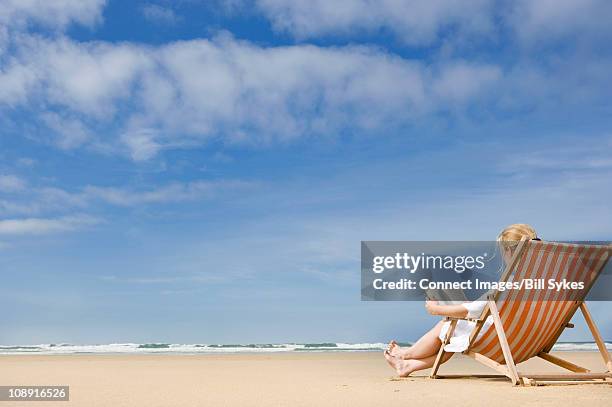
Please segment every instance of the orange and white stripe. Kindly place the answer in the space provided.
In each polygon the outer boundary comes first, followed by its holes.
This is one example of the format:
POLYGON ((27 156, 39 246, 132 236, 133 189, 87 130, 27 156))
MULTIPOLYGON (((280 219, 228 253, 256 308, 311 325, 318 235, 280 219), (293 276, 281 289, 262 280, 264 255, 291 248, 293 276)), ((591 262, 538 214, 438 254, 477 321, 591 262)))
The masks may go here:
MULTIPOLYGON (((569 297, 567 291, 539 290, 516 290, 506 291, 497 301, 500 316, 513 358, 515 363, 520 363, 548 349, 557 339, 563 326, 569 321, 597 277, 611 252, 611 246, 593 245, 583 245, 537 241, 529 241, 518 263, 510 275, 514 282, 524 279, 565 280, 569 282, 584 282, 585 288, 569 297)), ((490 326, 474 343, 470 350, 484 355, 499 363, 505 363, 494 326, 490 326)))

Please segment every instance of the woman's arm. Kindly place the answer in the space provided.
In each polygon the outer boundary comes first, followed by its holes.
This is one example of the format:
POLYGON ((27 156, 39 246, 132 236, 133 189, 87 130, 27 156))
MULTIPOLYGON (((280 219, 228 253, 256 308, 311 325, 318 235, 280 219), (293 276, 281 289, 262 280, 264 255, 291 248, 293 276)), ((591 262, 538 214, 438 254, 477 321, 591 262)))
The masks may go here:
POLYGON ((468 314, 468 309, 461 304, 455 305, 442 305, 438 304, 438 301, 426 301, 425 306, 429 314, 434 315, 445 316, 459 318, 465 318, 468 314))

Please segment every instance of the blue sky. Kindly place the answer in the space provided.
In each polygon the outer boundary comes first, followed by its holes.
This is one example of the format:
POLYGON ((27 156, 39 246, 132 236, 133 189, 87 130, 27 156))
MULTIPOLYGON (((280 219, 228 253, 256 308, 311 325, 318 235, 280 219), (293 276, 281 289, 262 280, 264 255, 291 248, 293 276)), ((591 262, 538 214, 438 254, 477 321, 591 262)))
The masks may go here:
MULTIPOLYGON (((202 343, 414 340, 436 320, 424 314, 422 304, 359 302, 359 256, 360 240, 491 240, 507 223, 524 222, 534 225, 542 237, 552 240, 611 240, 612 108, 609 73, 612 69, 612 7, 606 1, 472 1, 468 2, 247 0, 128 2, 93 0, 53 1, 4 1, 0 15, 0 251, 2 327, 0 343, 48 343, 165 342, 202 343)), ((606 339, 612 339, 612 319, 606 302, 591 304, 606 339)), ((574 330, 565 340, 589 340, 584 327, 574 330)))

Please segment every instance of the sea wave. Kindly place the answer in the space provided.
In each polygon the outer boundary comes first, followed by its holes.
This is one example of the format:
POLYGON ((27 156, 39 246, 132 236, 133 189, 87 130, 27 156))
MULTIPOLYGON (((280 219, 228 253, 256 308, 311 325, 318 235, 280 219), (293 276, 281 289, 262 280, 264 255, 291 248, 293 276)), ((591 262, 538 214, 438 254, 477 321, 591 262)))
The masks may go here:
MULTIPOLYGON (((179 344, 150 342, 152 343, 123 343, 80 345, 61 343, 63 344, 15 345, 0 345, 0 355, 29 354, 153 354, 158 353, 181 354, 206 354, 229 353, 271 353, 294 352, 355 352, 380 351, 386 348, 387 344, 383 343, 356 343, 334 342, 308 343, 260 344, 179 344)), ((597 344, 588 342, 573 342, 571 343, 559 343, 552 349, 558 351, 598 351, 597 344)), ((612 343, 606 343, 607 348, 612 350, 612 343)))

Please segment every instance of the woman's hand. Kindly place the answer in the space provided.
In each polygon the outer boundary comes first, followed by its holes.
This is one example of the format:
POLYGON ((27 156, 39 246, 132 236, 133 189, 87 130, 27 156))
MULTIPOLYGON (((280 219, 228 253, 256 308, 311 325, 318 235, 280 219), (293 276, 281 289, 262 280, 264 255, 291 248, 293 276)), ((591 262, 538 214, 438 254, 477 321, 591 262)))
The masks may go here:
POLYGON ((438 315, 438 307, 439 309, 438 301, 432 301, 430 300, 425 302, 425 307, 428 313, 432 315, 438 315))

